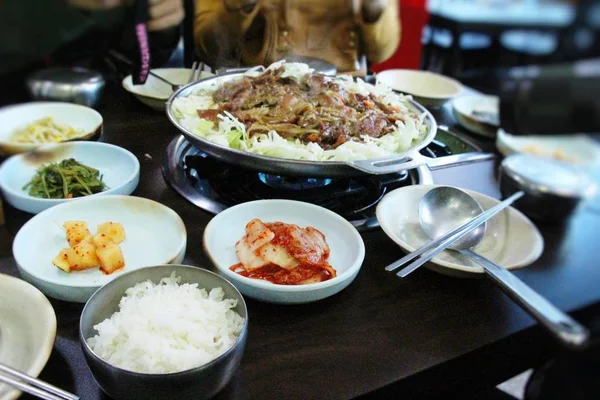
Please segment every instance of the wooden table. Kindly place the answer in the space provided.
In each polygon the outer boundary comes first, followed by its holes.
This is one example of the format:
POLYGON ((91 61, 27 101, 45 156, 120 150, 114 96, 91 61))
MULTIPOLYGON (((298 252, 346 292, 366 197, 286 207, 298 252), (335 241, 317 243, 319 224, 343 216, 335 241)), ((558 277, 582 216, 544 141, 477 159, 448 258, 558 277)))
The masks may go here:
MULTIPOLYGON (((546 334, 520 309, 487 280, 451 278, 423 269, 403 281, 384 271, 384 266, 404 254, 381 230, 363 234, 367 252, 363 266, 356 280, 338 295, 313 304, 293 306, 274 305, 247 300, 250 322, 248 343, 241 367, 227 388, 217 396, 221 399, 315 399, 377 398, 394 395, 414 398, 433 393, 454 392, 457 388, 496 384, 544 359, 556 347, 546 334)), ((211 264, 202 250, 202 233, 212 215, 194 207, 164 183, 160 168, 164 148, 177 133, 163 114, 147 109, 114 84, 110 84, 100 110, 106 123, 103 140, 127 148, 139 158, 141 165, 140 184, 134 195, 156 200, 174 209, 185 221, 188 234, 188 251, 184 263, 210 268, 211 264)), ((600 235, 600 212, 588 207, 562 226, 540 226, 546 245, 545 253, 534 265, 516 272, 518 276, 563 310, 573 311, 581 322, 589 322, 600 310, 600 271, 597 260, 597 239, 600 235)), ((51 300, 58 319, 58 331, 54 351, 40 378, 76 393, 85 400, 106 398, 95 382, 85 362, 78 339, 78 322, 83 305, 51 300)), ((435 172, 437 182, 457 185, 497 195, 493 161, 435 172)), ((12 240, 19 229, 31 216, 6 206, 6 225, 0 228, 0 273, 18 275, 11 249, 12 240)), ((435 113, 440 122, 453 125, 454 121, 446 109, 435 113)))

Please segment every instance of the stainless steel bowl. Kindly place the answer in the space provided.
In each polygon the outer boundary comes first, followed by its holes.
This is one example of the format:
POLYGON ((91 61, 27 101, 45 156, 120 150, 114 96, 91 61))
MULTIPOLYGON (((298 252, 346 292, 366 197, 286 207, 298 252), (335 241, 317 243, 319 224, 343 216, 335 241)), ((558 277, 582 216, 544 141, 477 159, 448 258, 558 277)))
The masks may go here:
POLYGON ((244 353, 247 338, 248 320, 246 304, 240 292, 224 278, 210 271, 196 267, 180 265, 163 265, 139 269, 121 275, 98 290, 88 301, 83 310, 80 321, 80 338, 85 357, 95 379, 104 392, 114 399, 203 399, 212 397, 225 387, 237 369, 244 353), (176 373, 162 374, 149 374, 133 372, 116 367, 105 361, 93 352, 85 341, 96 334, 92 327, 107 318, 117 311, 119 302, 127 289, 149 279, 156 283, 174 271, 183 283, 198 283, 199 287, 209 289, 219 287, 223 289, 226 298, 236 299, 238 303, 234 310, 246 320, 245 325, 237 340, 231 348, 212 362, 196 368, 176 373))
POLYGON ((515 207, 531 218, 543 221, 561 221, 567 218, 587 199, 594 195, 596 191, 596 185, 585 172, 572 165, 559 161, 526 154, 514 154, 504 159, 500 168, 500 187, 503 197, 507 197, 518 191, 523 191, 527 194, 515 203, 515 207))
POLYGON ((103 77, 99 72, 83 68, 73 67, 75 68, 52 68, 40 70, 34 73, 27 79, 26 83, 30 96, 35 100, 44 100, 70 102, 87 106, 92 107, 96 106, 100 100, 104 91, 105 81, 103 77))

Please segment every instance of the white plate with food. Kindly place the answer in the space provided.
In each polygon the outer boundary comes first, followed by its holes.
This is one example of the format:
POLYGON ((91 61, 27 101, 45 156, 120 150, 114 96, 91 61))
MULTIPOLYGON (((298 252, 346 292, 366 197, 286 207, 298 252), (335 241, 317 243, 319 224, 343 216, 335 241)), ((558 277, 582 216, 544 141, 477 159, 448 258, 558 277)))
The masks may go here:
POLYGON ((4 107, 0 109, 0 120, 2 124, 0 128, 0 155, 6 156, 30 151, 44 144, 76 140, 88 140, 102 136, 103 118, 97 111, 91 108, 76 104, 60 102, 31 102, 4 107))
POLYGON ((136 188, 139 182, 140 166, 138 159, 130 152, 118 146, 105 143, 103 142, 76 142, 45 145, 31 152, 16 155, 10 158, 0 166, 0 188, 6 201, 14 207, 30 213, 38 213, 52 206, 90 196, 117 194, 130 195, 136 188))
POLYGON ((413 96, 419 103, 429 107, 439 107, 462 92, 463 87, 458 81, 446 76, 427 71, 400 69, 391 69, 377 73, 376 78, 377 82, 385 85, 396 91, 413 96))
MULTIPOLYGON (((509 207, 487 222, 487 230, 481 242, 471 250, 508 269, 513 269, 527 266, 536 261, 542 254, 544 247, 544 241, 538 229, 528 218, 515 208, 509 207)), ((419 203, 426 193, 439 185, 415 185, 397 189, 384 196, 377 206, 377 218, 383 231, 395 242, 407 252, 411 252, 431 241, 421 227, 419 220, 419 203)), ((483 269, 470 259, 454 251, 448 250, 443 252, 425 265, 431 269, 449 275, 463 277, 483 273, 483 269)), ((497 199, 469 190, 465 190, 486 210, 499 203, 497 199)))
POLYGON ((344 289, 354 280, 362 265, 365 254, 364 242, 356 229, 346 220, 334 212, 312 204, 288 200, 260 200, 245 203, 229 208, 215 216, 206 227, 203 240, 204 248, 219 273, 232 282, 242 294, 266 302, 285 304, 308 303, 334 295, 344 289))
MULTIPOLYGON (((159 79, 152 75, 148 75, 146 82, 142 85, 134 85, 131 74, 123 79, 122 86, 125 90, 132 94, 142 103, 152 108, 160 111, 164 111, 166 102, 173 92, 172 87, 167 83, 159 79)), ((181 68, 160 68, 158 69, 151 69, 153 73, 176 85, 183 85, 187 84, 191 73, 191 69, 181 68)), ((199 79, 201 79, 214 75, 207 71, 202 71, 199 79)))
POLYGON ((472 132, 487 137, 492 138, 496 137, 496 133, 499 127, 499 100, 498 96, 478 95, 460 96, 452 101, 452 106, 453 112, 460 125, 472 132))
POLYGON ((13 243, 13 253, 21 276, 49 296, 66 301, 85 302, 101 286, 122 273, 146 266, 182 262, 186 250, 187 236, 184 223, 175 211, 157 202, 144 198, 129 196, 110 195, 86 198, 53 207, 35 216, 26 223, 17 234, 13 243))
MULTIPOLYGON (((46 364, 52 351, 56 335, 57 320, 52 306, 48 300, 40 291, 30 284, 20 279, 8 275, 0 274, 0 362, 19 371, 34 377, 38 376, 46 364)), ((18 398, 21 392, 12 387, 0 382, 0 400, 12 400, 18 398)))
POLYGON ((556 135, 551 136, 529 135, 518 136, 510 134, 499 128, 496 145, 500 153, 506 156, 517 153, 524 153, 557 160, 580 166, 584 168, 592 168, 597 167, 600 163, 600 144, 596 141, 582 134, 556 135))

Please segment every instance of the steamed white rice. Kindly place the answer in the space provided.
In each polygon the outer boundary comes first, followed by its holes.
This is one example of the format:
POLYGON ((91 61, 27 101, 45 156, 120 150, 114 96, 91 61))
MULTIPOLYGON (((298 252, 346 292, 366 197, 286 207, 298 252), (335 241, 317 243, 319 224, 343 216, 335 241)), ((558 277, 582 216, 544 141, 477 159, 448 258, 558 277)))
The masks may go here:
MULTIPOLYGON (((224 146, 262 155, 291 159, 317 161, 335 161, 342 162, 378 158, 405 151, 422 141, 427 133, 427 127, 424 123, 425 114, 423 113, 414 118, 408 118, 406 122, 397 121, 393 132, 379 138, 363 136, 364 142, 348 141, 335 149, 325 150, 315 143, 304 144, 298 139, 294 141, 284 139, 275 131, 249 137, 243 124, 228 112, 220 113, 218 125, 198 117, 197 109, 213 109, 217 107, 212 98, 213 92, 219 88, 217 81, 213 81, 189 96, 175 98, 172 106, 175 115, 181 125, 188 131, 207 140, 224 146)), ((339 76, 334 78, 348 92, 366 95, 372 93, 381 99, 382 103, 398 107, 403 113, 414 112, 405 96, 394 93, 390 88, 382 84, 372 85, 358 79, 354 80, 349 76, 339 76)), ((306 79, 306 75, 314 70, 302 63, 287 63, 281 61, 271 65, 268 69, 275 69, 282 66, 286 69, 282 77, 291 77, 299 81, 306 79)), ((244 73, 247 77, 260 75, 256 68, 244 73)))
POLYGON ((238 300, 225 299, 222 288, 215 288, 208 292, 204 289, 199 289, 197 284, 180 284, 181 279, 173 272, 170 277, 163 278, 158 285, 147 281, 129 288, 119 304, 119 310, 109 318, 94 326, 98 334, 86 340, 88 344, 97 355, 112 365, 131 371, 160 374, 177 372, 201 366, 215 359, 225 352, 233 345, 243 328, 245 320, 233 310, 238 300))

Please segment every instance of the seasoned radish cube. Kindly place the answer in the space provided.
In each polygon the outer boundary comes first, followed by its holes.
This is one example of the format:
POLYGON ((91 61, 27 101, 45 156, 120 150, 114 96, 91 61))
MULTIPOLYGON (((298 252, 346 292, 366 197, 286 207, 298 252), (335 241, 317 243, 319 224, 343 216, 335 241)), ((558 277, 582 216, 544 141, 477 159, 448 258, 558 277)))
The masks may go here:
POLYGON ((89 235, 91 235, 86 222, 82 221, 66 221, 63 225, 66 232, 68 243, 72 247, 78 244, 89 235))
POLYGON ((109 241, 96 248, 96 253, 100 261, 100 269, 106 274, 110 274, 116 270, 124 267, 125 265, 124 257, 120 248, 117 244, 109 241))
POLYGON ((84 270, 96 267, 100 264, 100 262, 96 254, 96 249, 93 244, 85 243, 81 243, 67 250, 67 259, 72 270, 84 270))
POLYGON ((68 259, 67 251, 70 249, 64 249, 60 251, 60 252, 54 259, 52 262, 56 267, 68 273, 72 270, 71 269, 68 259))
POLYGON ((114 243, 109 236, 105 233, 97 233, 93 238, 93 244, 98 248, 103 246, 109 243, 114 243))
POLYGON ((79 242, 79 244, 83 244, 83 243, 87 244, 94 245, 93 238, 94 237, 90 234, 91 235, 87 235, 83 240, 79 242))
POLYGON ((125 231, 121 223, 107 222, 102 224, 98 225, 97 232, 99 234, 106 234, 111 240, 113 242, 117 244, 121 243, 125 238, 125 231))

